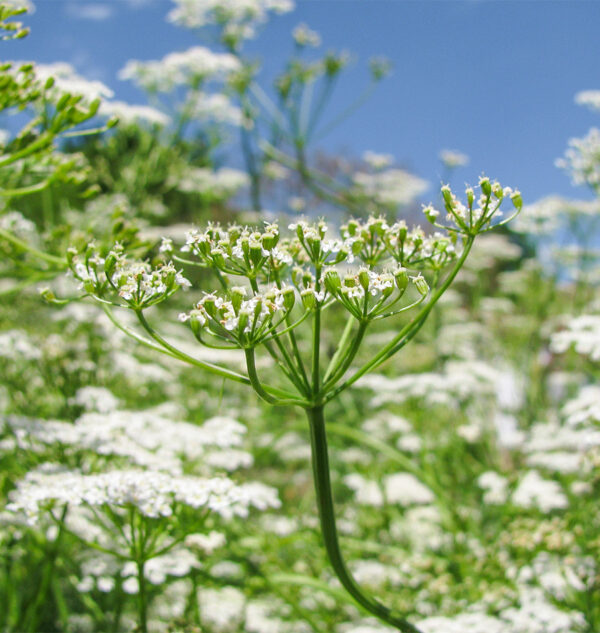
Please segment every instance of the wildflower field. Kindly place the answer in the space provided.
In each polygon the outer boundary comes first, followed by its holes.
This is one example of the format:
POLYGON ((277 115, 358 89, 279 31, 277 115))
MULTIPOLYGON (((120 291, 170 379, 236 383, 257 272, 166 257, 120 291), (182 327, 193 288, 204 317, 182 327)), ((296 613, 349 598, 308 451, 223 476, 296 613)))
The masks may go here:
MULTIPOLYGON (((569 140, 555 164, 580 188, 582 200, 553 196, 531 201, 519 192, 527 183, 500 183, 458 150, 439 150, 445 181, 434 187, 384 153, 369 151, 355 159, 317 152, 322 134, 343 121, 392 71, 386 59, 370 59, 366 83, 339 117, 327 107, 351 61, 348 54, 324 49, 320 34, 301 23, 290 35, 292 53, 273 82, 262 82, 258 61, 245 50, 266 23, 294 10, 293 0, 174 0, 164 4, 166 22, 198 35, 197 45, 153 60, 123 60, 120 78, 142 88, 148 101, 135 105, 117 100, 107 84, 80 76, 69 63, 0 62, 0 568, 0 630, 7 633, 388 633, 600 633, 600 312, 599 281, 600 131, 569 140)), ((33 4, 25 0, 0 0, 3 59, 19 60, 33 4)), ((578 105, 600 112, 600 89, 578 92, 578 105)))

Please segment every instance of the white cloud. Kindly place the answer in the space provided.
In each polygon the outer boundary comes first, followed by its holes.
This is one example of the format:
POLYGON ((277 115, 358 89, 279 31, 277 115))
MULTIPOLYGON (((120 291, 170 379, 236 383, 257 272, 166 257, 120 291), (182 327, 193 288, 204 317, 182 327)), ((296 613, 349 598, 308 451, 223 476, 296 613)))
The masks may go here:
POLYGON ((78 19, 97 21, 103 21, 109 19, 113 14, 113 7, 106 3, 70 2, 65 8, 68 15, 73 18, 78 19))

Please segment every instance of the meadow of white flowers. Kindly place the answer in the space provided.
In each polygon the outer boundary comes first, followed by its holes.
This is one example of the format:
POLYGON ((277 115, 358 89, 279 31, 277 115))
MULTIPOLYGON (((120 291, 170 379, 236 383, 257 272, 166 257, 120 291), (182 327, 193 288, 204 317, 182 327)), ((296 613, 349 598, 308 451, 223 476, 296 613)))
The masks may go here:
MULTIPOLYGON (((324 107, 348 61, 346 53, 320 53, 321 35, 302 24, 290 35, 295 47, 272 88, 261 85, 258 70, 243 49, 266 21, 294 9, 292 0, 174 0, 167 21, 198 33, 201 44, 152 61, 126 60, 120 74, 146 91, 148 104, 117 102, 107 85, 81 77, 66 63, 5 62, 0 65, 0 110, 5 117, 0 142, 0 627, 8 633, 64 632, 215 633, 596 633, 600 630, 600 388, 600 301, 599 296, 600 130, 571 141, 556 166, 597 195, 591 202, 551 197, 524 203, 517 188, 483 176, 465 190, 443 185, 434 203, 420 208, 425 181, 394 164, 394 157, 371 151, 355 161, 319 161, 314 144, 331 126, 324 107), (217 163, 216 155, 230 149, 234 137, 244 170, 217 163)), ((27 1, 0 1, 3 46, 18 58, 18 39, 27 36, 27 1)), ((450 182, 470 161, 461 151, 445 149, 438 155, 450 182)), ((389 71, 385 60, 373 59, 367 93, 389 71)), ((578 93, 576 103, 599 111, 600 89, 578 93)))

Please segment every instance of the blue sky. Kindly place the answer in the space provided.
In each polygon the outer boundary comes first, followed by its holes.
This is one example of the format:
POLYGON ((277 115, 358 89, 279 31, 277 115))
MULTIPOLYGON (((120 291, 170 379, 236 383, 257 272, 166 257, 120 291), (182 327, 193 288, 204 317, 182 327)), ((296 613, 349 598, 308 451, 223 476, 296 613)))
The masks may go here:
MULTIPOLYGON (((383 54, 393 62, 395 72, 380 85, 368 103, 321 142, 321 147, 329 151, 359 156, 366 150, 388 153, 435 186, 443 175, 437 155, 442 148, 458 149, 471 157, 470 165, 457 172, 456 182, 474 182, 482 172, 522 191, 527 202, 551 193, 574 197, 589 197, 587 190, 571 185, 568 176, 554 166, 554 160, 563 154, 570 136, 583 136, 592 125, 600 126, 600 115, 574 104, 574 93, 584 89, 600 89, 600 2, 571 0, 300 0, 294 12, 271 20, 246 50, 263 59, 265 79, 274 75, 291 46, 290 31, 302 21, 321 34, 325 48, 345 49, 353 54, 353 66, 339 85, 329 111, 333 115, 353 99, 367 79, 367 58, 383 54)), ((119 99, 143 104, 144 95, 115 76, 128 59, 157 59, 167 53, 203 42, 196 33, 168 24, 164 18, 172 6, 171 0, 35 0, 37 11, 26 19, 33 32, 27 39, 4 45, 6 58, 71 62, 82 75, 108 83, 119 99)))

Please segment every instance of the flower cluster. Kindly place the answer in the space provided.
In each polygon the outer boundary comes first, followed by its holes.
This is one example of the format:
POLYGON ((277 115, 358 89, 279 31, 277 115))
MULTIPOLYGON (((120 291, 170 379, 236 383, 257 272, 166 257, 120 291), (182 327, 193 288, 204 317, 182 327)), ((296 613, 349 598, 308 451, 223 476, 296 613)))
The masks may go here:
POLYGON ((143 62, 131 59, 119 73, 119 78, 123 80, 132 80, 139 86, 150 92, 169 92, 179 85, 194 85, 212 79, 223 79, 231 73, 240 70, 240 61, 232 55, 227 53, 216 53, 207 48, 200 46, 196 46, 185 51, 168 54, 160 60, 143 62))
POLYGON ((570 173, 573 184, 578 185, 586 184, 595 189, 600 188, 600 130, 597 128, 591 128, 586 136, 582 138, 573 138, 569 140, 569 147, 565 153, 564 158, 556 160, 556 165, 561 168, 565 169, 570 173))
POLYGON ((176 6, 168 15, 169 21, 188 28, 201 28, 208 25, 219 25, 223 30, 222 39, 233 48, 237 47, 242 40, 252 38, 255 34, 257 25, 265 22, 269 11, 281 14, 291 11, 294 7, 292 0, 175 0, 176 6))
POLYGON ((64 62, 57 62, 50 64, 36 64, 35 68, 36 76, 40 82, 45 83, 50 79, 52 84, 46 91, 46 96, 54 102, 59 102, 65 94, 74 95, 79 95, 85 103, 90 104, 98 99, 111 98, 114 96, 114 92, 107 86, 101 82, 96 80, 89 80, 77 74, 75 70, 71 64, 64 62))
POLYGON ((466 166, 469 161, 469 157, 465 154, 455 150, 445 149, 439 152, 439 157, 442 163, 446 169, 454 169, 466 166))
POLYGON ((103 259, 92 242, 82 255, 73 248, 69 249, 67 258, 70 270, 75 278, 81 282, 81 287, 87 293, 102 299, 111 289, 135 311, 152 306, 168 298, 180 288, 188 288, 191 284, 171 263, 163 264, 154 269, 148 262, 129 261, 118 243, 103 259))
MULTIPOLYGON (((404 170, 394 168, 373 173, 357 172, 353 175, 354 194, 360 198, 365 197, 377 205, 392 209, 410 204, 428 189, 429 184, 425 181, 404 170)), ((377 165, 382 165, 384 161, 380 161, 377 165)))
POLYGON ((585 356, 589 356, 591 360, 596 361, 600 360, 600 316, 594 315, 582 315, 572 320, 567 324, 567 328, 553 334, 551 338, 550 347, 551 351, 555 353, 564 353, 573 345, 576 352, 585 356))
POLYGON ((401 267, 389 272, 378 273, 365 267, 361 267, 356 274, 346 274, 342 280, 338 271, 332 267, 325 271, 323 277, 323 283, 329 294, 336 299, 358 320, 372 320, 389 316, 396 314, 414 306, 425 298, 429 292, 429 286, 421 274, 410 277, 421 298, 416 302, 393 312, 389 312, 402 298, 409 282, 409 276, 406 269, 401 267), (393 298, 394 290, 399 290, 393 298))
POLYGON ((403 220, 397 222, 390 226, 383 217, 371 217, 364 222, 353 220, 341 227, 342 235, 345 239, 346 247, 366 265, 371 267, 377 265, 383 258, 390 257, 401 267, 417 267, 442 268, 456 255, 454 240, 438 232, 428 236, 418 225, 410 230, 403 220))
POLYGON ((474 188, 468 187, 465 191, 467 205, 459 201, 448 185, 444 185, 441 190, 447 215, 446 219, 454 225, 448 226, 437 223, 440 212, 430 205, 425 207, 423 211, 429 222, 435 226, 440 228, 472 237, 489 229, 506 223, 518 214, 522 207, 522 200, 520 192, 509 187, 502 187, 497 181, 491 182, 486 176, 479 179, 480 196, 476 199, 474 188), (514 214, 498 222, 493 221, 503 216, 500 207, 505 198, 510 198, 515 209, 514 214))
POLYGON ((259 343, 265 341, 285 319, 290 314, 295 302, 295 290, 287 285, 281 288, 274 286, 270 291, 247 298, 246 287, 230 287, 226 300, 214 294, 206 294, 189 313, 180 314, 180 321, 189 321, 193 331, 201 343, 202 330, 206 329, 211 335, 224 341, 234 342, 238 347, 245 348, 255 347, 259 343))
POLYGON ((263 231, 258 231, 236 225, 232 225, 225 229, 217 224, 210 224, 205 231, 194 230, 189 232, 186 237, 186 244, 180 249, 184 252, 189 252, 198 257, 203 264, 209 267, 213 267, 225 274, 244 276, 250 279, 256 279, 263 271, 266 265, 275 273, 293 262, 289 251, 278 248, 279 236, 279 227, 275 224, 267 224, 263 231))
POLYGON ((229 479, 222 477, 206 479, 192 476, 176 476, 159 472, 127 470, 88 475, 73 471, 47 473, 39 470, 29 472, 25 479, 21 481, 11 495, 11 501, 6 510, 16 513, 24 513, 31 524, 37 522, 42 514, 55 505, 117 506, 121 508, 134 507, 144 516, 152 518, 172 516, 175 504, 179 503, 195 508, 205 508, 227 519, 237 516, 246 517, 251 507, 262 509, 279 507, 280 503, 275 490, 267 486, 254 482, 238 485, 229 479))

